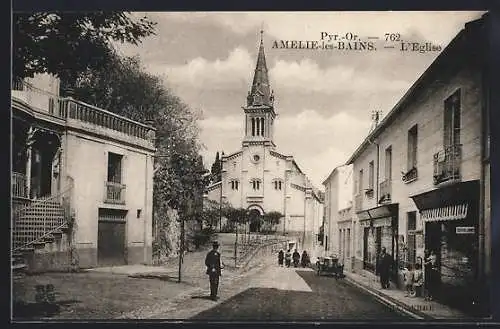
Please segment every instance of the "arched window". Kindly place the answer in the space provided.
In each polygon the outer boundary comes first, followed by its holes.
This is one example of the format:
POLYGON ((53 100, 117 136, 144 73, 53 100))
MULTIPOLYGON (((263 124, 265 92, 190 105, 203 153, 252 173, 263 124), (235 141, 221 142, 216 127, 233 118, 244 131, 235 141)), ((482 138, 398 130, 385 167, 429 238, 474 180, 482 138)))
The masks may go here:
POLYGON ((260 118, 261 130, 261 135, 264 136, 264 118, 260 118))
POLYGON ((282 181, 278 179, 277 179, 275 180, 274 181, 274 188, 277 190, 282 190, 282 181))
POLYGON ((238 190, 238 186, 239 184, 238 180, 237 180, 234 179, 230 181, 231 189, 234 190, 238 190))
POLYGON ((257 179, 253 179, 251 182, 252 188, 255 190, 259 190, 260 188, 260 181, 257 179))

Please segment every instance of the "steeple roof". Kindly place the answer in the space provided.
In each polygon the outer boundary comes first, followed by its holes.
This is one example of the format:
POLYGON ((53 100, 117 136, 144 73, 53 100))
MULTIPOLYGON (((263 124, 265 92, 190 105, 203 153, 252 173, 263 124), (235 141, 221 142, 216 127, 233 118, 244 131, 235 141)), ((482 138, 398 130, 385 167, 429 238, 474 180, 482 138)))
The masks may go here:
POLYGON ((273 97, 272 93, 270 89, 267 66, 265 57, 263 41, 262 34, 263 36, 263 32, 261 29, 261 37, 257 60, 252 86, 247 98, 247 106, 273 106, 273 97))

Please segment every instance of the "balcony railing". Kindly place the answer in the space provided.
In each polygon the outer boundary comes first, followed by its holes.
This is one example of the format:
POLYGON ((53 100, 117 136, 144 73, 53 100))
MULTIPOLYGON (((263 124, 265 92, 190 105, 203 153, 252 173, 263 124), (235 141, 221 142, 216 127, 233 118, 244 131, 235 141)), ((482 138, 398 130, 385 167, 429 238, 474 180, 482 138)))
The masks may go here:
POLYGON ((354 201, 354 207, 356 211, 358 211, 362 210, 363 196, 364 195, 360 193, 356 195, 355 194, 354 201))
POLYGON ((380 198, 379 203, 390 202, 391 200, 391 190, 392 184, 391 180, 387 179, 380 183, 380 198))
POLYGON ((110 182, 106 182, 105 185, 105 198, 104 202, 106 203, 119 204, 125 204, 125 195, 126 185, 120 183, 110 182))
POLYGON ((16 80, 12 82, 12 90, 16 92, 14 96, 24 100, 40 109, 47 111, 51 115, 64 119, 64 120, 71 119, 93 124, 102 127, 114 130, 130 136, 134 136, 141 139, 146 140, 154 138, 154 129, 144 124, 80 101, 70 98, 62 98, 57 95, 51 93, 37 88, 27 82, 20 80, 16 80))
POLYGON ((405 183, 409 183, 417 179, 418 177, 418 172, 416 167, 412 167, 408 172, 403 174, 402 177, 402 181, 405 183))
POLYGON ((12 196, 15 197, 27 198, 28 197, 27 192, 27 188, 26 186, 27 180, 25 175, 21 173, 13 172, 12 175, 12 196))
POLYGON ((451 145, 436 153, 433 160, 434 166, 434 184, 437 185, 444 182, 457 180, 461 179, 460 167, 461 163, 461 145, 451 145))

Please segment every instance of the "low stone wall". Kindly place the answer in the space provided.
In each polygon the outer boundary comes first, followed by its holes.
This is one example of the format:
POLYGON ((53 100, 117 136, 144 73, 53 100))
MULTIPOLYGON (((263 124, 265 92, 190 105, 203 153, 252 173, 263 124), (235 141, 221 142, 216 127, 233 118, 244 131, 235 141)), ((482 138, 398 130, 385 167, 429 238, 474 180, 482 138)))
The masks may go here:
POLYGON ((274 254, 276 257, 276 263, 277 261, 277 254, 280 249, 285 249, 286 247, 287 241, 270 241, 266 243, 259 246, 245 257, 240 264, 241 264, 240 270, 244 273, 256 265, 260 264, 263 259, 267 259, 274 254))

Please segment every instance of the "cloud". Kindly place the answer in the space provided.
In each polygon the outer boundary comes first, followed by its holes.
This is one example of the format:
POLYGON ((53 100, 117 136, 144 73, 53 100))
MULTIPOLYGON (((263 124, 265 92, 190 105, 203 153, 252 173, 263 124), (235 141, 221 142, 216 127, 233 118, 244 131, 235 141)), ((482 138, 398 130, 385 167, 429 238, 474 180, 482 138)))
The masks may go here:
MULTIPOLYGON (((293 155, 302 170, 307 174, 311 181, 316 187, 321 188, 321 183, 331 171, 335 167, 344 163, 368 133, 370 122, 359 118, 347 112, 341 112, 329 117, 322 116, 316 110, 306 109, 297 115, 277 118, 275 124, 275 141, 278 151, 287 155, 293 155)), ((227 155, 240 149, 243 136, 244 118, 242 113, 238 116, 228 116, 220 118, 208 118, 202 121, 200 125, 202 129, 201 138, 208 149, 203 151, 204 163, 208 167, 213 163, 216 151, 223 150, 227 155)))
POLYGON ((357 72, 354 67, 339 65, 321 69, 317 63, 307 58, 297 62, 289 62, 282 60, 277 60, 275 64, 270 71, 270 76, 273 85, 277 86, 281 89, 285 88, 295 90, 304 90, 306 87, 308 91, 315 92, 329 93, 342 91, 359 92, 368 92, 372 93, 382 89, 398 91, 409 87, 409 81, 389 79, 385 81, 383 76, 373 74, 373 72, 367 71, 363 73, 357 72))
POLYGON ((155 68, 150 67, 149 70, 155 70, 165 75, 172 84, 186 86, 199 89, 232 89, 235 85, 247 84, 250 79, 250 74, 254 65, 254 60, 246 49, 239 47, 232 50, 226 59, 218 59, 214 61, 208 61, 204 58, 200 57, 191 60, 184 65, 177 66, 159 65, 155 68))

